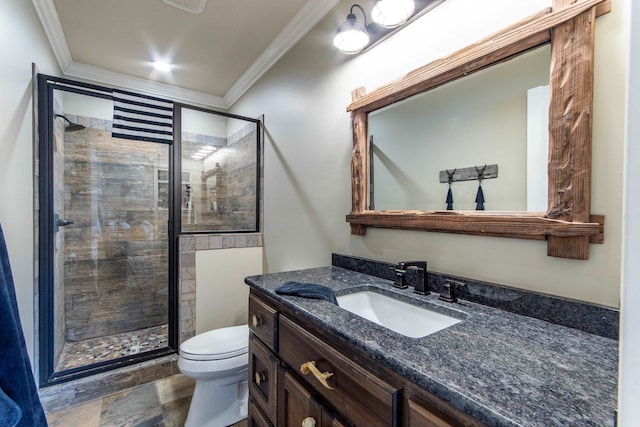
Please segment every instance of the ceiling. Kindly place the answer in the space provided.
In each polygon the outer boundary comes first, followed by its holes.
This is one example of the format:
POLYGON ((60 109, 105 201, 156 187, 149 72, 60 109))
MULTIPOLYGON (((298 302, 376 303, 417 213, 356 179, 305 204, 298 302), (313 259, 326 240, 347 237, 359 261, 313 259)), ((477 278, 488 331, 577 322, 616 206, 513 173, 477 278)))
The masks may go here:
POLYGON ((190 102, 224 108, 228 108, 272 65, 336 5, 339 0, 209 0, 201 14, 190 13, 158 0, 32 0, 51 43, 63 73, 69 77, 99 81, 103 83, 163 95, 179 101, 190 102), (157 59, 173 63, 171 71, 165 73, 153 70, 151 63, 157 59))

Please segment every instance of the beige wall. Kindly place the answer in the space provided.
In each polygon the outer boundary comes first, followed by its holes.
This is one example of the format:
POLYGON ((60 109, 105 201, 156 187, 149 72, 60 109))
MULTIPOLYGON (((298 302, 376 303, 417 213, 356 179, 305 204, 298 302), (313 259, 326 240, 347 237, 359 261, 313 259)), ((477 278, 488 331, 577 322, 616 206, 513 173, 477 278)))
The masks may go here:
POLYGON ((21 320, 29 353, 33 363, 34 337, 34 295, 33 214, 33 175, 31 74, 32 62, 36 63, 40 71, 47 74, 59 74, 59 69, 31 2, 24 0, 2 0, 0 7, 0 95, 0 218, 7 242, 15 284, 21 320))
MULTIPOLYGON (((615 0, 612 13, 598 19, 596 41, 592 212, 606 215, 605 244, 591 246, 590 261, 579 261, 547 257, 545 242, 434 233, 370 229, 364 237, 352 236, 344 217, 350 210, 350 170, 351 136, 350 119, 344 108, 350 103, 350 91, 364 85, 371 90, 417 67, 498 29, 541 8, 546 2, 502 2, 507 11, 495 14, 480 10, 468 10, 445 16, 459 4, 459 0, 449 0, 432 12, 373 49, 359 56, 347 57, 334 50, 330 43, 333 33, 348 11, 350 2, 343 1, 249 91, 233 108, 234 112, 249 116, 266 115, 265 164, 265 269, 270 272, 329 264, 332 251, 393 262, 408 259, 427 259, 430 270, 460 275, 615 307, 619 306, 623 146, 628 24, 626 18, 631 0, 615 0), (462 23, 462 16, 473 16, 473 22, 462 23)), ((469 8, 480 7, 474 3, 465 2, 469 8)))
POLYGON ((251 275, 262 274, 262 248, 257 246, 252 248, 240 248, 196 251, 196 334, 218 328, 243 324, 247 323, 248 286, 244 284, 244 277, 251 275))

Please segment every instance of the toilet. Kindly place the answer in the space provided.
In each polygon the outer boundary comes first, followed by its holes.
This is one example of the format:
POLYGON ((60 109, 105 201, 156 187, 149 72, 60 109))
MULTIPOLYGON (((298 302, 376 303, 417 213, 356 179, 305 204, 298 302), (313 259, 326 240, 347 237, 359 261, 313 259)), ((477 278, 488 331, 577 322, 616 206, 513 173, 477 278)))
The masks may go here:
POLYGON ((238 422, 247 417, 248 387, 248 344, 249 330, 247 325, 242 325, 212 330, 198 335, 187 340, 180 345, 180 353, 177 366, 183 375, 196 379, 196 383, 185 425, 185 427, 224 427, 238 422))

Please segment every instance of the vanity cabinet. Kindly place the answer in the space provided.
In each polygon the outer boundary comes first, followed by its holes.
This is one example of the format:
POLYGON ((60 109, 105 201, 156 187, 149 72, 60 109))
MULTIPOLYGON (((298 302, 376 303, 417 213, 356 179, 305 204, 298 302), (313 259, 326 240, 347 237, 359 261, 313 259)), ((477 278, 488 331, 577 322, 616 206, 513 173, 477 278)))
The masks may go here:
POLYGON ((291 373, 284 367, 280 369, 281 388, 279 386, 279 395, 278 399, 281 409, 278 415, 278 426, 287 427, 346 427, 333 414, 318 401, 314 397, 303 385, 299 383, 291 373))
POLYGON ((248 426, 307 427, 431 427, 482 426, 483 424, 459 411, 406 379, 333 337, 327 332, 308 322, 268 296, 252 288, 249 300, 249 325, 251 332, 249 343, 249 384, 250 400, 248 426))

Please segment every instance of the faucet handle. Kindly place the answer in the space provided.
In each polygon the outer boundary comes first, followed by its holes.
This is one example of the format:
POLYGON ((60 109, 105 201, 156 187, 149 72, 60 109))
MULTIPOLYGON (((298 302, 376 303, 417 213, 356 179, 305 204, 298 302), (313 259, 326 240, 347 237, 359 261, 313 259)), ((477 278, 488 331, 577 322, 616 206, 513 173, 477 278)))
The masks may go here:
POLYGON ((427 266, 427 262, 425 261, 403 261, 405 262, 400 262, 396 265, 401 269, 405 269, 409 267, 414 267, 421 268, 425 270, 426 270, 427 266))
POLYGON ((393 271, 394 277, 394 282, 393 287, 400 289, 405 289, 408 287, 405 276, 406 271, 404 267, 403 263, 399 263, 394 266, 389 267, 389 270, 393 271))
POLYGON ((453 280, 449 280, 444 284, 444 288, 439 297, 439 299, 447 302, 454 303, 459 302, 457 297, 456 292, 459 288, 464 288, 468 289, 467 283, 462 282, 453 280))

